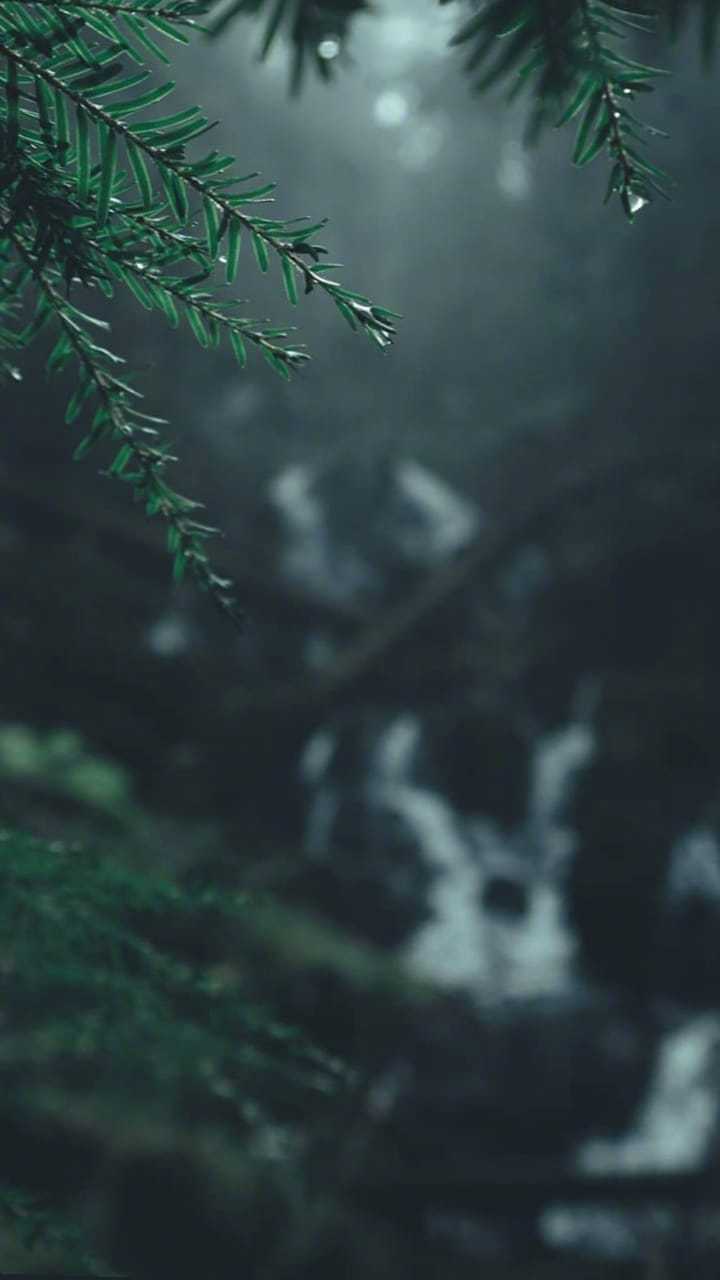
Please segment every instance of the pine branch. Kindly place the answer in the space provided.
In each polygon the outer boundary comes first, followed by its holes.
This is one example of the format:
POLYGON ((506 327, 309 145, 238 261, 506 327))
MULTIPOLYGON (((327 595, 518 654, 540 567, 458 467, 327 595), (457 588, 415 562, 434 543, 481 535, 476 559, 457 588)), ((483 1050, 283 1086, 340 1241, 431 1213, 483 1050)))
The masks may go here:
POLYGON ((661 131, 647 126, 630 113, 625 101, 639 92, 650 89, 649 78, 663 73, 658 70, 619 56, 602 43, 602 34, 622 36, 621 24, 635 26, 636 14, 629 18, 624 10, 612 0, 581 0, 582 23, 593 77, 593 87, 579 130, 573 159, 577 165, 585 164, 607 146, 613 161, 605 202, 615 193, 619 194, 626 215, 631 222, 637 213, 652 200, 654 192, 668 199, 668 177, 663 171, 644 160, 636 146, 645 142, 637 127, 662 137, 661 131))
POLYGON ((132 262, 124 261, 123 270, 131 275, 135 283, 133 288, 142 304, 151 310, 154 304, 160 306, 173 324, 177 326, 177 307, 168 311, 168 299, 177 299, 186 310, 188 321, 200 345, 205 347, 218 346, 221 329, 226 328, 240 364, 245 364, 246 355, 244 347, 245 339, 258 346, 268 363, 285 377, 289 379, 291 367, 296 368, 311 357, 301 349, 283 347, 273 341, 273 337, 288 338, 290 330, 282 328, 258 328, 255 322, 242 317, 233 316, 220 309, 220 303, 213 302, 212 295, 189 287, 186 281, 155 273, 132 262), (159 301, 157 293, 162 292, 163 300, 159 301))
POLYGON ((95 444, 105 438, 120 440, 120 446, 106 474, 130 483, 137 498, 143 501, 148 515, 160 514, 168 526, 168 547, 174 558, 174 578, 179 582, 188 569, 201 588, 208 591, 219 608, 237 623, 243 621, 229 580, 213 572, 204 545, 205 540, 220 531, 200 523, 190 514, 201 506, 171 489, 162 475, 169 462, 176 461, 166 444, 160 443, 154 423, 163 421, 151 418, 128 405, 127 397, 140 395, 125 382, 116 377, 110 366, 123 361, 91 341, 82 324, 103 324, 85 315, 63 298, 16 229, 6 224, 3 230, 37 284, 42 317, 53 316, 61 330, 61 338, 51 354, 49 366, 53 371, 64 368, 70 355, 74 355, 80 368, 80 385, 71 398, 65 417, 66 423, 72 423, 93 394, 99 402, 89 433, 75 451, 75 458, 81 457, 95 444), (132 461, 136 471, 126 470, 132 461))
MULTIPOLYGON (((329 277, 334 265, 320 261, 328 251, 313 238, 327 221, 263 217, 255 209, 272 201, 275 183, 253 185, 259 174, 236 175, 234 158, 214 150, 192 159, 187 148, 214 126, 195 106, 147 118, 175 90, 174 82, 156 83, 145 66, 146 54, 168 61, 152 32, 188 43, 186 28, 206 6, 193 0, 165 4, 98 0, 9 0, 0 7, 0 61, 6 72, 0 90, 0 256, 9 268, 2 287, 0 346, 21 351, 52 319, 62 332, 47 366, 52 371, 75 361, 81 381, 68 406, 66 420, 74 421, 93 397, 98 410, 76 456, 107 437, 120 445, 107 473, 129 482, 148 512, 165 518, 176 579, 188 571, 225 611, 239 617, 230 581, 214 574, 203 546, 214 531, 191 515, 199 505, 170 489, 162 474, 172 458, 170 446, 160 441, 153 420, 133 407, 138 392, 117 378, 118 357, 93 342, 87 327, 100 323, 70 303, 69 292, 76 282, 112 296, 121 285, 146 309, 159 311, 174 328, 183 314, 201 346, 214 348, 225 334, 240 366, 246 364, 248 343, 258 349, 272 369, 286 379, 310 359, 292 329, 241 315, 241 303, 218 295, 215 274, 222 266, 226 285, 236 281, 244 238, 249 240, 258 269, 266 273, 272 259, 280 262, 283 291, 296 306, 299 286, 326 294, 353 329, 363 331, 384 350, 392 341, 396 314, 329 277), (21 328, 17 302, 34 288, 39 300, 30 323, 21 328), (8 246, 24 267, 16 274, 8 258, 8 246), (192 229, 201 215, 203 235, 192 229), (119 167, 123 148, 129 167, 119 167), (128 71, 127 58, 140 66, 128 71)), ((15 368, 6 361, 0 367, 3 376, 15 377, 15 368)))
POLYGON ((118 16, 125 14, 137 15, 146 19, 159 19, 196 28, 194 17, 202 16, 208 12, 208 3, 204 0, 178 0, 174 3, 157 6, 150 0, 146 4, 141 0, 113 3, 108 0, 11 0, 14 5, 38 7, 72 17, 73 14, 90 14, 97 13, 118 16))
POLYGON ((457 33, 450 43, 470 48, 465 66, 480 94, 501 81, 510 79, 510 99, 523 88, 532 88, 535 100, 528 134, 529 140, 536 140, 545 124, 556 115, 556 128, 580 118, 573 158, 575 165, 585 165, 606 149, 612 162, 606 200, 617 193, 629 221, 657 194, 669 199, 667 173, 646 160, 638 148, 647 142, 643 134, 666 136, 631 113, 629 105, 638 93, 652 92, 652 80, 666 72, 619 54, 606 40, 623 40, 633 31, 655 32, 655 15, 643 9, 627 9, 630 0, 524 0, 489 0, 457 33))
POLYGON ((313 1095, 337 1093, 351 1084, 355 1074, 347 1064, 308 1040, 299 1028, 282 1023, 250 990, 239 962, 252 944, 252 915, 269 903, 266 895, 208 888, 186 889, 163 875, 133 870, 116 856, 56 841, 50 844, 1 829, 0 848, 4 969, 12 975, 12 999, 8 990, 2 1065, 3 1097, 23 1069, 23 1108, 39 1107, 43 1084, 66 1089, 70 1097, 82 1088, 81 1064, 89 1058, 99 1066, 111 1059, 115 1072, 104 1079, 106 1098, 118 1090, 127 1101, 128 1090, 157 1102, 159 1089, 170 1089, 176 1100, 200 1094, 211 1111, 213 1097, 224 1097, 226 1117, 235 1129, 247 1127, 245 1112, 260 1081, 271 1096, 275 1081, 281 1105, 294 1094, 299 1104, 313 1095), (202 964, 183 957, 182 942, 215 932, 218 943, 204 950, 214 958, 202 964))
MULTIPOLYGON (((147 105, 150 95, 156 101, 175 85, 169 85, 138 98, 114 103, 110 109, 101 107, 95 100, 101 91, 96 88, 93 97, 61 77, 56 70, 0 41, 0 55, 13 67, 72 102, 76 110, 78 127, 77 158, 78 186, 83 199, 90 194, 89 122, 102 131, 99 136, 101 166, 97 188, 97 223, 101 230, 110 216, 117 166, 117 140, 121 138, 128 148, 137 179, 148 204, 150 181, 145 165, 146 158, 157 168, 179 227, 191 220, 187 189, 199 195, 211 227, 208 232, 208 251, 216 259, 220 243, 227 230, 235 227, 233 245, 243 230, 249 232, 260 271, 268 271, 268 249, 285 264, 284 279, 292 300, 295 296, 290 282, 293 271, 303 279, 306 294, 317 288, 329 296, 352 328, 363 331, 383 349, 390 345, 395 331, 392 320, 398 316, 387 308, 377 307, 365 296, 347 289, 304 261, 307 256, 316 264, 325 247, 311 242, 308 237, 325 225, 325 219, 302 231, 292 228, 291 221, 253 217, 242 211, 244 206, 251 205, 274 189, 274 183, 244 194, 229 194, 228 189, 245 179, 207 177, 208 164, 218 164, 216 153, 190 164, 183 155, 186 143, 211 127, 196 107, 133 127, 125 122, 126 115, 147 105)), ((111 94, 120 89, 109 77, 101 92, 111 94)), ((53 124, 46 110, 46 126, 51 129, 53 124)))

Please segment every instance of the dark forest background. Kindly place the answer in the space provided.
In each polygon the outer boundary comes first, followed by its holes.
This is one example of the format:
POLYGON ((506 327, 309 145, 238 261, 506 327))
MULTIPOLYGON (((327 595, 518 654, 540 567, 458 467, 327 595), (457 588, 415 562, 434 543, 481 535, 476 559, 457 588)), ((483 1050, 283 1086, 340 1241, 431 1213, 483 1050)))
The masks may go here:
POLYGON ((279 183, 278 210, 331 217, 325 238, 353 285, 404 314, 397 344, 381 355, 310 296, 292 316, 278 285, 246 264, 255 312, 299 322, 314 361, 287 386, 254 360, 245 370, 124 302, 113 309, 114 344, 142 375, 149 411, 167 413, 177 443, 179 488, 202 500, 225 535, 216 559, 235 578, 247 621, 240 635, 190 586, 172 586, 161 535, 89 459, 71 466, 72 439, 38 346, 4 394, 6 426, 0 446, 0 816, 4 825, 63 848, 99 848, 138 874, 162 872, 184 887, 258 896, 232 937, 213 918, 153 925, 150 934, 193 963, 241 970, 247 991, 356 1073, 351 1086, 301 1099, 258 1076, 256 1103, 231 1120, 144 1073, 138 1028, 119 1110, 107 1062, 75 1080, 74 1106, 52 1104, 62 1073, 33 1048, 31 1084, 46 1111, 3 1108, 4 1176, 31 1197, 4 1200, 7 1223, 64 1213, 92 1243, 94 1261, 62 1236, 0 1237, 0 1270, 103 1269, 144 1278, 191 1275, 434 1277, 712 1277, 719 1266, 720 770, 717 579, 720 566, 720 453, 716 415, 720 283, 717 73, 703 74, 693 26, 665 59, 674 72, 645 113, 672 136, 654 148, 679 185, 671 204, 653 204, 631 226, 604 197, 606 161, 573 169, 565 131, 523 148, 524 103, 472 97, 449 42, 456 6, 394 0, 357 20, 331 84, 309 74, 298 97, 288 97, 286 49, 258 63, 259 28, 248 20, 173 57, 178 82, 221 124, 214 141, 279 183))

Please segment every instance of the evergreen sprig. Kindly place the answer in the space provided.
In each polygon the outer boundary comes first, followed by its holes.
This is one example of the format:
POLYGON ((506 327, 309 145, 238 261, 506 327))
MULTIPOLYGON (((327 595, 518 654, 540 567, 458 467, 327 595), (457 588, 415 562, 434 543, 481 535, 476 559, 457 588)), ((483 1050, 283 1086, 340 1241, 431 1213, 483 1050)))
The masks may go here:
MULTIPOLYGON (((10 1246, 54 1262, 58 1270, 108 1275, 107 1265, 96 1259, 79 1194, 65 1191, 63 1161, 73 1162, 73 1133, 80 1139, 88 1132, 74 1117, 81 1108, 119 1118, 124 1138, 133 1127, 161 1128, 202 1144, 209 1134, 220 1133, 236 1164, 247 1163, 273 1132, 300 1133, 309 1113, 354 1090, 358 1073, 277 1015, 257 981, 250 926, 266 895, 206 887, 192 889, 134 857, 64 841, 44 841, 0 827, 0 986, 3 1014, 2 1052, 0 1056, 0 1127, 5 1171, 0 1189, 0 1230, 6 1263, 10 1246), (24 1134, 45 1133, 58 1116, 64 1124, 60 1165, 35 1177, 18 1153, 24 1134)), ((107 1164, 93 1178, 93 1191, 108 1199, 113 1184, 107 1164)))
MULTIPOLYGON (((116 445, 107 473, 129 483, 149 514, 164 517, 177 580, 188 571, 225 612, 240 617, 231 582, 212 571, 205 544, 218 531, 195 518, 200 505, 170 487, 164 472, 174 456, 156 430, 167 423, 138 409, 139 393, 125 373, 120 377, 121 358, 97 342, 97 329, 107 329, 106 321, 79 308, 72 293, 91 288, 111 298, 123 288, 145 309, 157 311, 174 327, 183 316, 201 347, 216 347, 224 336, 241 367, 246 364, 248 347, 258 350, 274 371, 286 379, 310 358, 289 328, 251 319, 224 291, 236 281, 245 240, 261 273, 278 260, 285 295, 296 306, 300 290, 325 294, 354 330, 366 333, 382 350, 392 342, 396 314, 347 287, 328 273, 340 267, 322 260, 327 251, 315 238, 326 222, 262 216, 259 209, 273 200, 274 184, 257 180, 258 174, 237 175, 234 158, 216 150, 195 153, 195 143, 215 126, 196 105, 156 114, 175 89, 174 81, 157 79, 145 64, 149 58, 169 61, 158 36, 186 43, 207 6, 198 0, 106 2, 101 0, 8 0, 0 5, 0 52, 4 73, 0 101, 0 347, 15 356, 50 325, 56 337, 47 365, 52 373, 73 364, 79 379, 65 411, 68 424, 94 410, 76 458, 104 439, 116 445)), ((5 375, 15 376, 15 365, 6 359, 5 375)))
POLYGON ((261 1085, 265 1101, 273 1093, 282 1109, 311 1095, 333 1093, 353 1079, 348 1066, 312 1043, 299 1030, 279 1021, 257 998, 236 954, 206 964, 189 962, 182 952, 191 939, 210 933, 238 947, 246 918, 256 908, 252 895, 204 888, 194 892, 155 872, 133 870, 106 853, 57 841, 50 844, 21 834, 0 830, 0 883, 2 887, 2 984, 6 1026, 1 1069, 4 1098, 22 1085, 28 1096, 45 1081, 52 1065, 54 1081, 70 1091, 82 1084, 84 1066, 94 1061, 110 1092, 122 1093, 132 1082, 151 1096, 162 1084, 168 1105, 182 1109, 192 1094, 223 1098, 241 1131, 259 1104, 254 1091, 261 1085))
MULTIPOLYGON (((461 0, 472 11, 450 43, 467 48, 465 68, 478 93, 505 81, 510 100, 526 87, 533 95, 526 135, 527 143, 534 143, 548 124, 562 125, 580 117, 573 162, 582 166, 606 150, 611 163, 606 202, 616 193, 629 221, 658 195, 668 199, 673 184, 665 171, 647 159, 644 148, 650 138, 668 136, 636 116, 631 109, 637 96, 653 91, 653 81, 667 72, 620 52, 615 42, 652 35, 673 43, 690 21, 697 20, 703 62, 708 70, 716 52, 720 30, 719 0, 632 0, 461 0)), ((360 13, 376 14, 377 6, 357 0, 212 0, 211 34, 221 31, 236 17, 253 17, 262 24, 261 59, 283 39, 291 46, 293 65, 291 88, 298 89, 305 65, 309 60, 326 79, 342 58, 351 26, 360 13)))
POLYGON ((668 136, 639 119, 630 109, 637 95, 653 91, 652 81, 665 72, 618 52, 613 42, 624 40, 631 32, 653 33, 656 27, 656 15, 625 0, 490 0, 461 27, 451 43, 467 47, 466 69, 479 93, 512 76, 509 98, 528 87, 535 95, 527 134, 532 141, 551 120, 558 128, 574 120, 579 121, 573 157, 575 165, 584 166, 605 150, 612 161, 605 202, 617 193, 629 221, 658 194, 669 199, 669 175, 648 160, 642 150, 649 136, 668 136))

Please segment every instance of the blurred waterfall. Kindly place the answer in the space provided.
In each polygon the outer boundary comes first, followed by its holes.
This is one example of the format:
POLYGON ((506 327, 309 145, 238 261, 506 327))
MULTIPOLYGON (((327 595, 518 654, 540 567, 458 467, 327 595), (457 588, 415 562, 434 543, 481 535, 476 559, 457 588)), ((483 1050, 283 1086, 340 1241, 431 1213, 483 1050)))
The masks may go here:
POLYGON ((364 805, 376 815, 375 838, 383 840, 383 823, 400 826, 418 861, 431 871, 425 902, 418 904, 419 922, 400 950, 409 969, 446 987, 461 988, 483 1003, 509 998, 566 993, 574 983, 575 940, 563 914, 563 878, 573 839, 562 822, 576 772, 593 753, 592 731, 585 721, 572 722, 560 731, 537 739, 533 751, 527 816, 509 835, 484 814, 467 819, 454 812, 446 797, 418 776, 426 732, 418 715, 407 712, 395 716, 378 728, 352 761, 360 777, 341 778, 332 764, 339 744, 328 730, 315 735, 305 749, 301 771, 311 793, 306 826, 306 848, 317 857, 333 857, 333 831, 343 806, 343 788, 350 780, 353 797, 357 797, 359 783, 364 805))
POLYGON ((594 1139, 583 1145, 578 1157, 579 1166, 584 1172, 596 1174, 615 1174, 659 1171, 678 1172, 696 1169, 701 1165, 717 1132, 720 1109, 717 1086, 718 1050, 720 1046, 720 1015, 708 1015, 689 1019, 663 1037, 659 1047, 654 1074, 647 1097, 631 1130, 618 1139, 594 1139))

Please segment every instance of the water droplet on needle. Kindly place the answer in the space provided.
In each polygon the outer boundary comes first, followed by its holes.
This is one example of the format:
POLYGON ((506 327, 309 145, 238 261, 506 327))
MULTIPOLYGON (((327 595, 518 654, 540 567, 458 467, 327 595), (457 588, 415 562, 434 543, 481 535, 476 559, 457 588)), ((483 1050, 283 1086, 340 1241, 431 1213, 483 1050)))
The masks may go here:
POLYGON ((643 209, 649 202, 646 198, 636 193, 630 193, 628 199, 629 208, 631 215, 634 215, 643 209))

